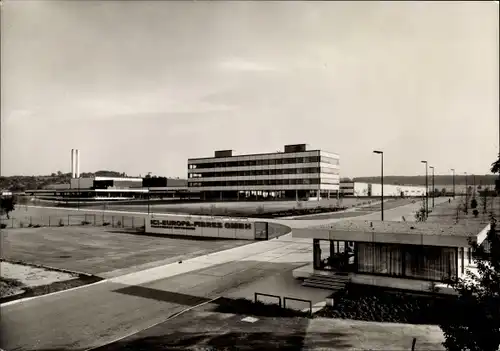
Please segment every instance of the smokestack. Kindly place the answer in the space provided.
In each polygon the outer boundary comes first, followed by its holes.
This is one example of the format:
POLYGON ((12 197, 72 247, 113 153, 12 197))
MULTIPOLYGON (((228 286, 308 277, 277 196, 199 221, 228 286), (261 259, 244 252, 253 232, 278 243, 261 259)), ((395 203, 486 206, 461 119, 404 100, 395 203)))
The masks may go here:
POLYGON ((74 154, 75 156, 75 150, 73 149, 71 149, 71 177, 74 178, 75 178, 75 159, 74 154))
POLYGON ((75 168, 76 178, 79 178, 80 176, 80 163, 79 156, 80 158, 79 149, 76 149, 75 152, 76 164, 75 168))

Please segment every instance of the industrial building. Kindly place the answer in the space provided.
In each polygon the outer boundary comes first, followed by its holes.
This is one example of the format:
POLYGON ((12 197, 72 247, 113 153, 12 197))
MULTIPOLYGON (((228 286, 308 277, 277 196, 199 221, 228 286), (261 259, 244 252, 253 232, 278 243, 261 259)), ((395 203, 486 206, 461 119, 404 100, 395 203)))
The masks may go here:
POLYGON ((188 193, 187 182, 185 179, 173 179, 161 177, 108 177, 98 176, 85 178, 80 176, 80 153, 78 149, 73 149, 71 152, 71 171, 72 177, 69 184, 60 184, 41 190, 26 190, 25 194, 35 197, 39 200, 67 203, 73 202, 80 203, 102 201, 120 201, 149 199, 167 199, 178 198, 185 199, 192 198, 197 195, 194 193, 188 193))
MULTIPOLYGON (((381 196, 382 191, 382 187, 380 183, 367 183, 348 181, 341 181, 340 186, 340 196, 347 197, 351 196, 360 197, 372 197, 381 196)), ((384 196, 391 197, 398 197, 402 196, 407 197, 418 197, 425 196, 425 186, 412 186, 402 185, 384 184, 383 188, 384 196)))
POLYGON ((295 144, 293 145, 285 145, 284 152, 267 153, 240 155, 234 155, 232 150, 215 151, 214 157, 200 158, 192 158, 188 160, 188 185, 189 191, 199 192, 202 200, 234 200, 254 198, 285 199, 284 198, 300 200, 323 197, 328 198, 339 191, 339 155, 321 150, 308 150, 307 144, 295 144))

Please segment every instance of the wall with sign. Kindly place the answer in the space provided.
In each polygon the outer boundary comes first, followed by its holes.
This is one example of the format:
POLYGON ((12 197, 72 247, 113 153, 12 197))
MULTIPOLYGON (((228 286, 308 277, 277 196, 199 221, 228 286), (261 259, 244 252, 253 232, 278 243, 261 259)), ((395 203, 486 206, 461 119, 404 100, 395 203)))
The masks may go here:
POLYGON ((267 223, 263 222, 256 222, 240 218, 217 218, 205 216, 162 216, 160 217, 150 217, 146 219, 146 233, 173 235, 180 235, 219 238, 241 239, 252 240, 267 240, 267 223))

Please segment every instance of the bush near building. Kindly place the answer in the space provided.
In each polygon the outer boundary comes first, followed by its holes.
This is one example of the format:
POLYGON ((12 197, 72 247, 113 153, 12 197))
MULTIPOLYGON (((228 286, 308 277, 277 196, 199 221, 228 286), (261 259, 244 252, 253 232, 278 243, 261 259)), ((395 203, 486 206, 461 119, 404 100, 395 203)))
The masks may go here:
POLYGON ((339 291, 333 295, 334 303, 334 307, 326 307, 314 315, 317 317, 338 318, 377 322, 405 323, 416 324, 439 324, 447 315, 446 311, 453 308, 457 300, 452 297, 440 296, 432 292, 421 294, 406 293, 385 288, 373 287, 362 285, 350 284, 343 290, 339 291))

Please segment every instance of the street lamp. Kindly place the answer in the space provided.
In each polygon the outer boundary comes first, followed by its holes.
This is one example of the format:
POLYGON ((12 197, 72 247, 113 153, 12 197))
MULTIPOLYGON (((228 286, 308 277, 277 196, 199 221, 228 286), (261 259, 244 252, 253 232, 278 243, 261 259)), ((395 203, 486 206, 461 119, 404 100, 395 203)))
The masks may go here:
POLYGON ((452 177, 453 181, 453 199, 455 199, 455 169, 451 169, 451 170, 453 173, 453 179, 452 177))
POLYGON ((430 166, 428 167, 432 169, 432 189, 431 187, 432 193, 432 206, 434 209, 435 202, 434 204, 435 193, 434 176, 434 166, 430 166))
POLYGON ((426 175, 425 179, 426 187, 425 198, 425 203, 426 217, 427 217, 429 212, 428 211, 428 162, 425 160, 424 160, 420 162, 423 163, 424 163, 426 167, 426 175))
POLYGON ((383 151, 374 150, 373 153, 382 155, 381 156, 381 220, 384 221, 384 190, 383 169, 384 165, 383 158, 383 151))
POLYGON ((465 176, 465 211, 467 215, 468 209, 468 185, 467 172, 464 172, 465 176))

